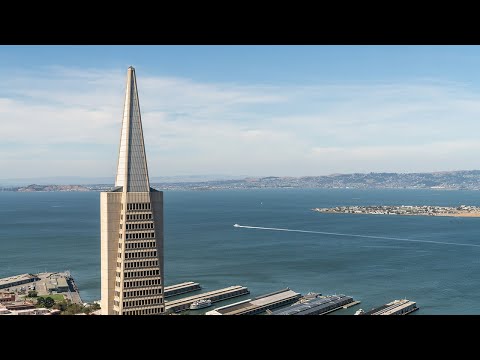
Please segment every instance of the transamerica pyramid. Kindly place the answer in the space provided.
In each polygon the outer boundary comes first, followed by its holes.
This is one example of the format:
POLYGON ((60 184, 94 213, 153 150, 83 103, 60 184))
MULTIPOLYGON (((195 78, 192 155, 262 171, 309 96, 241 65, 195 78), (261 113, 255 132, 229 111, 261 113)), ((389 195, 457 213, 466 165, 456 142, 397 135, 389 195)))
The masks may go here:
POLYGON ((164 303, 163 220, 163 192, 150 188, 135 70, 132 66, 127 69, 127 77, 124 110, 123 115, 115 187, 112 191, 101 193, 100 200, 101 232, 101 312, 106 315, 151 315, 162 314, 165 308, 164 303))

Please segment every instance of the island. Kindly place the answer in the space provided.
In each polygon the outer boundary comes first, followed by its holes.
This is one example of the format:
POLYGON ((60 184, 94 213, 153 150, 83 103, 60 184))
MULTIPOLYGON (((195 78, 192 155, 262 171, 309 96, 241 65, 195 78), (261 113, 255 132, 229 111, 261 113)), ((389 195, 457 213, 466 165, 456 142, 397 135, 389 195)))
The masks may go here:
POLYGON ((457 207, 435 206, 426 205, 420 206, 405 205, 397 206, 380 206, 375 205, 371 206, 339 206, 331 208, 315 208, 311 210, 322 213, 365 214, 385 215, 430 216, 441 216, 464 217, 480 217, 480 207, 474 206, 461 205, 457 207))

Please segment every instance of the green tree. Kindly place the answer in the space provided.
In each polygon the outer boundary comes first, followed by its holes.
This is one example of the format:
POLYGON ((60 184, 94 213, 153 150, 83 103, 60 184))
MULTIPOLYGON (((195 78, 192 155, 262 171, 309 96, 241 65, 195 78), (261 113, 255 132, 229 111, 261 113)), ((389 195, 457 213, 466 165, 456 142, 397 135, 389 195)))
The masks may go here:
POLYGON ((55 309, 57 309, 61 311, 62 312, 66 310, 68 306, 68 303, 65 301, 60 301, 62 302, 58 302, 52 307, 55 309))
POLYGON ((45 303, 45 298, 43 297, 38 297, 37 300, 37 307, 44 307, 45 303))
POLYGON ((84 306, 80 304, 72 303, 73 304, 69 304, 63 313, 65 315, 71 315, 83 312, 84 310, 84 306))
POLYGON ((28 291, 28 297, 32 297, 33 298, 37 297, 38 293, 37 295, 37 291, 33 290, 29 290, 31 291, 28 291))
POLYGON ((100 309, 101 308, 99 304, 97 303, 91 303, 89 304, 83 308, 83 312, 88 315, 90 313, 100 309))
POLYGON ((55 303, 54 299, 50 297, 46 297, 48 298, 45 298, 44 302, 44 306, 47 308, 51 308, 55 303))

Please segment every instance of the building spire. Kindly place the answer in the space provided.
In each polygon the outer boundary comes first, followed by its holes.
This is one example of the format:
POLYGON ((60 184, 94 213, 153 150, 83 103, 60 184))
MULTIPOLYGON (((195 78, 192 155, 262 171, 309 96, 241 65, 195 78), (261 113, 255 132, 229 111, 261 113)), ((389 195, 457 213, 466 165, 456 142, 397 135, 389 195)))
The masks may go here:
POLYGON ((123 187, 123 192, 149 192, 150 190, 146 157, 138 95, 135 72, 134 68, 130 66, 127 71, 127 76, 125 100, 121 134, 115 187, 123 187))

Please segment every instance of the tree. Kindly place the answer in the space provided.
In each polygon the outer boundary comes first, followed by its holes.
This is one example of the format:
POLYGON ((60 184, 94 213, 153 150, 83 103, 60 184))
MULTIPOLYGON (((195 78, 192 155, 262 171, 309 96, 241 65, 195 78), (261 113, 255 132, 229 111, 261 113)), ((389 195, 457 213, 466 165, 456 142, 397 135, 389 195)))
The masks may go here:
POLYGON ((67 309, 68 305, 68 304, 65 300, 60 302, 54 303, 56 304, 52 307, 55 309, 57 309, 63 312, 64 311, 67 309))
POLYGON ((47 308, 51 308, 55 303, 54 299, 50 297, 46 297, 48 298, 45 298, 44 302, 44 306, 47 308))
POLYGON ((43 307, 45 304, 45 298, 43 297, 38 297, 37 300, 37 307, 43 307))
POLYGON ((28 293, 28 297, 32 297, 33 298, 37 297, 38 293, 37 295, 37 291, 33 290, 30 290, 28 293))
POLYGON ((100 305, 97 303, 91 303, 89 304, 83 308, 83 312, 86 314, 90 314, 90 313, 100 309, 100 305))
POLYGON ((69 304, 63 313, 65 315, 71 315, 83 312, 84 308, 84 306, 80 304, 72 303, 70 304, 69 304))

